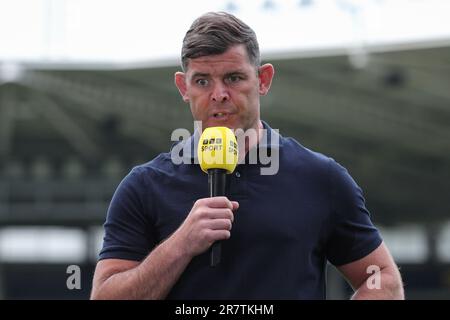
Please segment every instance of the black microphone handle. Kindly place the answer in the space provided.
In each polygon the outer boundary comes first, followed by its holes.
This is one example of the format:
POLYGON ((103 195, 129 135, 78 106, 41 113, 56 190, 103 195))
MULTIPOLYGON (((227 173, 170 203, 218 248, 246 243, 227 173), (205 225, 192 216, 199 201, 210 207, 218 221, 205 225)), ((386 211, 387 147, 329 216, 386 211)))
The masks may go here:
MULTIPOLYGON (((210 197, 221 196, 225 196, 226 178, 226 170, 222 169, 208 169, 208 181, 210 197)), ((210 264, 211 267, 216 267, 220 263, 221 257, 221 241, 215 241, 211 247, 210 264)))

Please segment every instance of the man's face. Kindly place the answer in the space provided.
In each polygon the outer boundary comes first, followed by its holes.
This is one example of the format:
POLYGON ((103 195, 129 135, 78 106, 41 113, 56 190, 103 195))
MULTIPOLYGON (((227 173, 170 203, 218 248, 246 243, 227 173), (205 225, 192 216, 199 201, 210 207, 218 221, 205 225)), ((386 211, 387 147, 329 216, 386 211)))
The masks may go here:
POLYGON ((189 102, 194 119, 202 122, 203 128, 214 126, 224 126, 234 129, 241 128, 245 130, 259 127, 260 119, 260 95, 266 94, 269 89, 273 73, 273 67, 269 65, 261 66, 258 75, 258 69, 250 62, 244 45, 235 45, 222 54, 201 57, 189 60, 186 73, 176 72, 175 81, 184 101, 189 102))

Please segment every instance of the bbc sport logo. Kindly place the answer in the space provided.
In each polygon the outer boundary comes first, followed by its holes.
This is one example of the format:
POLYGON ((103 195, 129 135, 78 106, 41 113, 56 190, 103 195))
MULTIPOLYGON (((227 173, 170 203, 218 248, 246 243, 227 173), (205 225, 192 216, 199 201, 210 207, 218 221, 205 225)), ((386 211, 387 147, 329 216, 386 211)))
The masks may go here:
MULTIPOLYGON (((192 147, 196 148, 199 142, 201 132, 203 131, 201 121, 194 121, 194 132, 199 133, 192 135, 190 131, 184 128, 178 128, 173 131, 171 135, 171 141, 180 142, 171 149, 171 160, 175 165, 186 164, 199 164, 197 157, 192 158, 182 155, 191 155, 193 151, 192 147), (185 143, 192 137, 194 138, 193 144, 189 143, 185 143)), ((259 162, 261 164, 260 175, 274 175, 278 173, 279 167, 279 129, 272 129, 277 134, 272 134, 270 138, 271 152, 269 153, 266 148, 253 148, 248 151, 248 157, 242 157, 241 163, 256 164, 259 162)), ((247 138, 257 139, 258 133, 256 129, 249 129, 245 131, 241 129, 234 130, 237 142, 230 146, 237 154, 238 146, 244 146, 247 138)), ((202 148, 212 148, 211 150, 219 150, 213 148, 219 148, 219 142, 216 140, 209 140, 205 139, 202 143, 202 148)), ((258 143, 267 145, 268 141, 268 129, 262 129, 262 136, 258 143)))

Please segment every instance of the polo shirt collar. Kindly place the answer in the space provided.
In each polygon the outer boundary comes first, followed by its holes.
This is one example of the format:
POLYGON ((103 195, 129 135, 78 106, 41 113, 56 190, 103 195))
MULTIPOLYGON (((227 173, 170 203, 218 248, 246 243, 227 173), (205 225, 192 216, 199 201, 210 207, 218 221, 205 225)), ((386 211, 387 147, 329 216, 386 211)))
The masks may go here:
MULTIPOLYGON (((282 142, 281 141, 282 136, 278 132, 278 131, 271 128, 265 121, 261 120, 264 129, 262 137, 256 147, 256 148, 261 149, 267 149, 267 154, 270 155, 273 150, 278 150, 282 142)), ((190 148, 187 149, 191 151, 186 154, 183 151, 183 159, 191 163, 194 159, 194 163, 198 163, 198 157, 197 152, 199 139, 201 134, 199 130, 196 128, 193 135, 190 136, 189 139, 176 143, 173 146, 181 142, 184 145, 189 144, 190 148)), ((247 153, 246 158, 247 160, 249 152, 247 153)))

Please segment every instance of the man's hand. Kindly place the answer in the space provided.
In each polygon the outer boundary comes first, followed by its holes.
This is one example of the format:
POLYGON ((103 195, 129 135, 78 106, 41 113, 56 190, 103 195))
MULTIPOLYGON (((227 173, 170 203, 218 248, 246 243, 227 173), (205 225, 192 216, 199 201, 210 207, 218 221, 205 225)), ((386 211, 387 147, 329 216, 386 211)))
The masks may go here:
POLYGON ((164 299, 167 295, 193 257, 205 251, 216 241, 230 238, 230 232, 234 218, 233 211, 237 210, 239 204, 224 197, 214 197, 197 200, 190 212, 180 227, 167 239, 159 245, 141 262, 118 259, 105 259, 98 262, 94 277, 93 289, 91 299, 164 299))
POLYGON ((226 197, 223 196, 219 197, 204 198, 196 201, 187 217, 177 231, 172 236, 178 244, 179 248, 192 257, 200 254, 205 251, 216 241, 229 239, 231 235, 230 231, 234 220, 234 211, 238 210, 239 204, 235 201, 231 201, 226 197))

